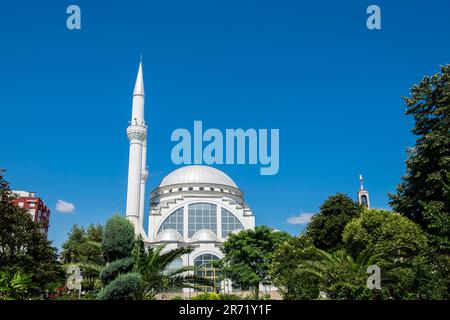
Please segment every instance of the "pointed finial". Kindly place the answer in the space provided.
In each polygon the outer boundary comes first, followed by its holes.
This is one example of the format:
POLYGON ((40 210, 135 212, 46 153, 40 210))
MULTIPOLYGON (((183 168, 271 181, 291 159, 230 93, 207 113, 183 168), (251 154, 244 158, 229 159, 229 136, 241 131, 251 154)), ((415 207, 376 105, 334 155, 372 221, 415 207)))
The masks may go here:
POLYGON ((137 76, 133 93, 133 95, 140 95, 145 96, 144 88, 144 84, 142 66, 142 57, 140 62, 137 76))
POLYGON ((144 62, 143 61, 143 56, 141 51, 140 56, 140 63, 144 62))
POLYGON ((359 175, 360 185, 360 190, 363 190, 364 189, 363 184, 363 178, 361 174, 359 175))

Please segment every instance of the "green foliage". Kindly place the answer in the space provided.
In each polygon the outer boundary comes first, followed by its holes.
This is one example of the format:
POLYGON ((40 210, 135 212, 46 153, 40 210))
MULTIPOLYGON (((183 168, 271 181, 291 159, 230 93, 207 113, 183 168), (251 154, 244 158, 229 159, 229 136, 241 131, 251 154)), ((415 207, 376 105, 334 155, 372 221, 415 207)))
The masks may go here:
POLYGON ((298 267, 297 272, 303 273, 315 277, 319 282, 320 289, 326 292, 328 298, 334 299, 361 300, 373 299, 377 296, 377 292, 370 290, 367 286, 367 267, 375 263, 378 259, 378 255, 367 256, 361 255, 355 260, 343 250, 338 251, 334 253, 329 253, 319 249, 314 249, 316 258, 309 260, 304 260, 298 267))
POLYGON ((101 247, 105 261, 110 262, 130 256, 134 247, 135 238, 133 225, 124 217, 118 215, 114 215, 113 217, 108 220, 105 226, 104 231, 102 245, 101 247))
POLYGON ((100 270, 105 263, 101 250, 101 246, 103 231, 103 226, 90 224, 86 230, 78 225, 74 225, 68 235, 67 240, 63 243, 62 248, 61 259, 65 266, 72 264, 78 265, 83 273, 82 290, 90 293, 90 291, 95 290, 98 283, 100 270))
POLYGON ((313 259, 317 257, 316 252, 311 239, 302 234, 300 237, 295 237, 283 243, 275 250, 270 270, 270 277, 284 299, 289 300, 297 300, 314 299, 318 297, 319 291, 318 281, 314 276, 307 274, 298 272, 298 266, 305 260, 313 259))
POLYGON ((191 300, 221 300, 219 294, 215 293, 211 293, 206 292, 202 293, 201 293, 191 298, 191 300))
POLYGON ((399 299, 416 300, 420 299, 431 300, 440 300, 446 298, 446 283, 442 280, 442 276, 439 272, 439 270, 427 257, 419 256, 413 259, 407 264, 402 265, 390 271, 388 269, 386 277, 395 280, 394 284, 387 283, 389 284, 383 287, 383 297, 387 299, 399 299))
POLYGON ((394 210, 406 216, 421 226, 427 234, 431 244, 441 252, 449 254, 450 250, 450 108, 450 65, 442 67, 440 73, 424 77, 420 83, 412 87, 410 96, 404 98, 407 108, 406 115, 413 115, 415 122, 415 126, 412 130, 413 134, 417 136, 415 147, 408 150, 408 158, 406 162, 407 171, 397 189, 397 193, 390 196, 390 203, 394 210))
POLYGON ((138 273, 128 273, 124 274, 121 274, 104 288, 100 291, 97 297, 100 300, 134 300, 142 298, 142 276, 138 273))
POLYGON ((270 284, 269 269, 272 259, 273 253, 279 245, 292 237, 285 232, 275 231, 265 226, 257 226, 256 228, 242 231, 237 234, 230 234, 222 249, 224 255, 222 272, 224 276, 232 280, 235 285, 244 288, 252 288, 258 297, 260 283, 266 285, 270 284))
POLYGON ((101 280, 104 284, 108 284, 109 283, 113 280, 120 274, 131 272, 133 268, 135 261, 133 257, 126 257, 128 258, 119 259, 112 262, 105 266, 100 272, 99 276, 101 280))
POLYGON ((347 223, 354 218, 359 216, 362 210, 358 203, 357 203, 343 193, 337 193, 337 194, 328 198, 320 207, 320 212, 313 217, 307 228, 306 233, 313 241, 315 247, 325 250, 336 250, 342 247, 342 233, 347 223))
POLYGON ((192 252, 193 248, 183 247, 165 251, 165 245, 150 248, 146 251, 143 247, 143 242, 137 241, 139 248, 135 249, 135 252, 139 252, 136 262, 135 270, 141 274, 143 283, 144 297, 148 299, 154 298, 156 294, 172 290, 178 290, 184 288, 194 288, 198 285, 212 285, 209 280, 196 276, 196 268, 190 266, 180 267, 172 267, 171 264, 176 260, 186 254, 192 252))
POLYGON ((442 299, 445 295, 446 288, 449 284, 442 280, 447 276, 440 272, 441 269, 437 263, 433 261, 425 233, 414 222, 399 214, 383 210, 366 210, 360 217, 353 220, 346 226, 343 237, 346 248, 354 256, 360 252, 364 254, 377 254, 379 258, 378 264, 381 269, 385 279, 389 280, 383 285, 383 298, 406 299, 442 299))
POLYGON ((0 271, 7 272, 11 277, 19 271, 31 276, 31 280, 33 284, 27 292, 27 295, 31 296, 40 294, 45 286, 49 283, 54 282, 59 282, 63 280, 64 274, 58 259, 56 249, 51 246, 51 243, 44 238, 40 231, 40 225, 34 222, 26 211, 16 206, 11 202, 14 196, 11 192, 8 182, 5 181, 3 175, 4 171, 0 170, 0 271))
POLYGON ((133 225, 125 218, 117 215, 115 215, 107 221, 104 229, 102 245, 101 245, 103 257, 109 263, 100 271, 100 276, 106 286, 98 293, 97 298, 103 300, 129 300, 142 298, 142 276, 138 273, 129 272, 133 269, 135 259, 133 256, 133 251, 135 240, 133 225))
POLYGON ((96 225, 90 224, 86 230, 78 225, 74 225, 68 235, 68 239, 62 244, 62 249, 61 258, 64 264, 68 264, 89 263, 99 265, 103 265, 104 261, 101 250, 101 246, 103 229, 102 225, 96 225))
POLYGON ((345 228, 343 235, 343 240, 346 248, 353 257, 355 257, 360 254, 379 254, 382 259, 391 262, 409 259, 418 255, 425 254, 428 249, 426 237, 423 231, 413 222, 399 214, 384 210, 373 209, 364 211, 361 216, 351 221, 345 228))
POLYGON ((34 287, 31 275, 24 274, 23 272, 19 270, 14 273, 10 272, 0 271, 0 300, 23 299, 27 297, 30 289, 34 287))

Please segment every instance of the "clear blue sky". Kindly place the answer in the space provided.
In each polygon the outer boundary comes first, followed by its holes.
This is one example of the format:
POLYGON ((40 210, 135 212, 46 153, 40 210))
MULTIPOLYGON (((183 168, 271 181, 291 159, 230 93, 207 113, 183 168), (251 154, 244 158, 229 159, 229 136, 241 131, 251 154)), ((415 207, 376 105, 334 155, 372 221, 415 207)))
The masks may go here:
POLYGON ((404 172, 405 148, 414 144, 414 138, 410 133, 413 121, 404 116, 405 108, 401 97, 426 74, 437 73, 440 65, 450 63, 450 3, 446 1, 241 1, 41 1, 1 1, 0 9, 0 166, 7 169, 6 177, 14 189, 36 191, 52 209, 49 237, 59 247, 73 224, 103 223, 116 210, 125 211, 128 156, 128 143, 125 132, 131 114, 131 96, 141 51, 144 56, 144 74, 146 89, 146 119, 149 125, 149 158, 150 175, 147 191, 153 189, 165 175, 175 168, 170 159, 171 148, 170 133, 177 128, 192 128, 193 120, 203 120, 204 128, 280 128, 280 172, 274 176, 260 176, 258 166, 219 166, 244 190, 247 201, 256 214, 256 222, 298 234, 303 225, 289 225, 286 220, 293 215, 315 212, 326 197, 339 191, 354 197, 359 186, 358 174, 364 174, 373 207, 388 208, 387 192, 393 192, 404 172), (371 4, 380 5, 382 12, 382 31, 369 31, 366 27, 366 7, 371 4), (82 31, 69 31, 66 27, 66 7, 71 4, 80 5, 82 13, 82 31), (54 209, 58 199, 74 203, 74 213, 61 214, 54 209))

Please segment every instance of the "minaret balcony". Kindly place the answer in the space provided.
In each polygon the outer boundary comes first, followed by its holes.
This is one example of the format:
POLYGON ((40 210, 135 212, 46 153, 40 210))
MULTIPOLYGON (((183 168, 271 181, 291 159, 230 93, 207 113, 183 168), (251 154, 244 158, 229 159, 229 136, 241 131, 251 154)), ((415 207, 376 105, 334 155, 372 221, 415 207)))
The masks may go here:
POLYGON ((137 141, 141 142, 145 141, 147 133, 147 128, 146 126, 138 125, 130 125, 127 129, 127 135, 130 142, 137 141))

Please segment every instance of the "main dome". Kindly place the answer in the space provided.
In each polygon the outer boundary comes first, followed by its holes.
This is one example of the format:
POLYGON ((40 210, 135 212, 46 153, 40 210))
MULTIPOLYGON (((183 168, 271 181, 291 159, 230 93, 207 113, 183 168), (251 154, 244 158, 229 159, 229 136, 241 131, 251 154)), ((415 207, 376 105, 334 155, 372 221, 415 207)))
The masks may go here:
POLYGON ((201 165, 188 165, 175 170, 168 174, 162 181, 158 187, 163 187, 171 185, 197 183, 215 184, 229 186, 236 188, 237 187, 233 180, 227 175, 221 171, 212 167, 201 165))

